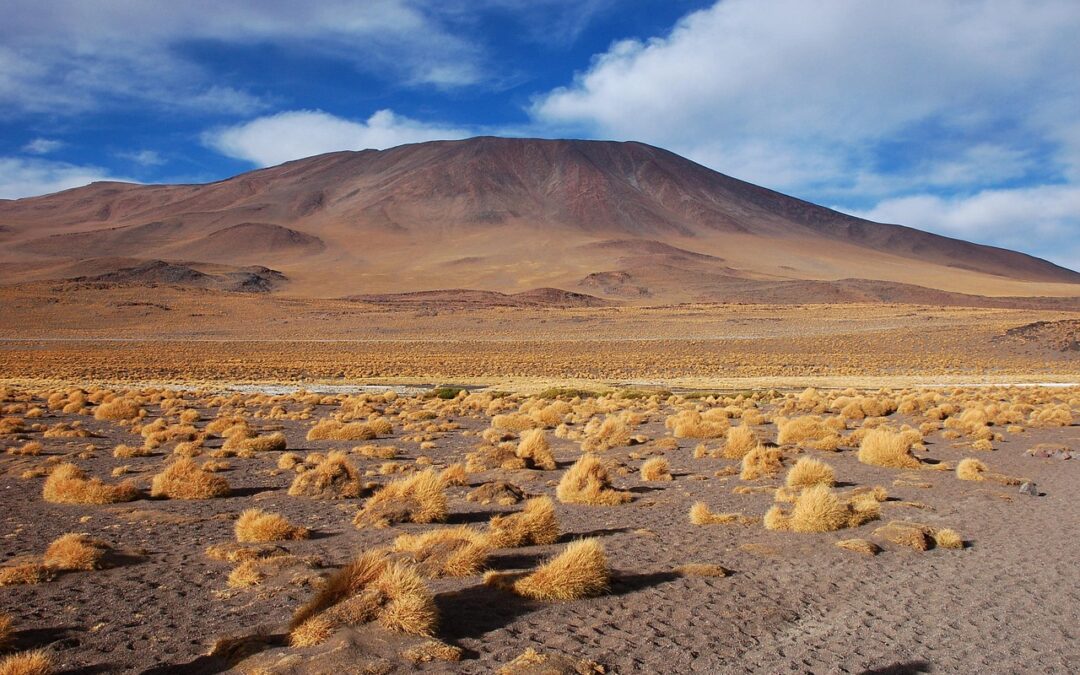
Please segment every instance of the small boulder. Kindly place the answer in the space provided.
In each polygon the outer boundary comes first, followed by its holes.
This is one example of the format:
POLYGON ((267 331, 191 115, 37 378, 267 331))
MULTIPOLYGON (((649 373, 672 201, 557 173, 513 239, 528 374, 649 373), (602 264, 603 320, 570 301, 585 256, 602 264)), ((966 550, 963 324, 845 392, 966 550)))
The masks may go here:
POLYGON ((1033 482, 1029 481, 1025 482, 1020 486, 1019 491, 1022 494, 1034 497, 1039 495, 1039 493, 1036 484, 1033 482))

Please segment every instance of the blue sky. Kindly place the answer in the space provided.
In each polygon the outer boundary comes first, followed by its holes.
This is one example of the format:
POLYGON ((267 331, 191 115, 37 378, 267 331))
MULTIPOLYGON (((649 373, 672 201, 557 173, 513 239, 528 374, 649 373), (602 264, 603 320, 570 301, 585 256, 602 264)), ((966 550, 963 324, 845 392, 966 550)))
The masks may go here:
POLYGON ((858 215, 1029 252, 1080 269, 1080 3, 1070 0, 991 0, 975 1, 789 0, 445 0, 291 1, 7 0, 0 28, 0 198, 27 197, 106 178, 150 182, 203 182, 314 153, 483 134, 640 140, 671 149, 719 171, 858 215))

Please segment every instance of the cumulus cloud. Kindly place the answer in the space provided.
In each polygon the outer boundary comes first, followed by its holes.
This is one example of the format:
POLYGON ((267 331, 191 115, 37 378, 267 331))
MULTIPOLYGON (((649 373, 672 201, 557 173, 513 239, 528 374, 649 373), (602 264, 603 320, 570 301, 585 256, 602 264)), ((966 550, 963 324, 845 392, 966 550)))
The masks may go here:
POLYGON ((344 150, 383 149, 401 144, 433 140, 462 138, 471 135, 466 128, 429 124, 398 115, 389 110, 378 110, 365 121, 355 121, 335 116, 319 110, 300 110, 284 112, 259 118, 237 125, 205 133, 203 139, 205 144, 228 156, 249 161, 260 166, 267 166, 322 153, 344 150))
POLYGON ((131 152, 118 152, 117 156, 144 167, 159 166, 167 162, 157 151, 143 149, 139 151, 131 152))
POLYGON ((96 181, 109 180, 127 180, 113 176, 106 170, 91 166, 81 166, 68 163, 34 158, 0 157, 0 199, 14 199, 45 194, 80 186, 96 181))
POLYGON ((530 109, 534 121, 560 133, 642 140, 666 147, 726 173, 808 198, 864 209, 879 201, 914 195, 968 195, 1033 183, 1080 182, 1080 129, 1075 112, 1080 106, 1080 50, 1075 49, 1075 36, 1080 33, 1080 8, 1070 0, 991 0, 963 3, 838 0, 811 3, 800 0, 726 0, 685 17, 665 36, 617 41, 567 85, 537 96, 530 109))

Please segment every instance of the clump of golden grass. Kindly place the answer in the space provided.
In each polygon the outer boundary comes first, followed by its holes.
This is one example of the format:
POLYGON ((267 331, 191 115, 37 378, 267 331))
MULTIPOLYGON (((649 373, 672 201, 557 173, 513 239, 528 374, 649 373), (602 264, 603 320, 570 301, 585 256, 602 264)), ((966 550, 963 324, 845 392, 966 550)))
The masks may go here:
POLYGON ((150 456, 153 452, 151 448, 143 447, 134 447, 123 444, 120 444, 113 450, 113 458, 130 458, 150 456))
POLYGON ((691 508, 689 514, 690 522, 695 525, 726 524, 730 524, 739 521, 742 516, 738 513, 720 513, 712 512, 705 502, 696 502, 691 508))
POLYGON ((237 442, 234 447, 238 450, 246 450, 257 452, 284 451, 287 447, 287 439, 283 432, 275 432, 270 434, 243 439, 237 442))
POLYGON ((817 485, 823 485, 831 487, 835 484, 835 470, 826 463, 811 457, 801 457, 789 471, 786 477, 785 484, 788 488, 800 489, 817 485))
POLYGON ((602 419, 593 417, 586 425, 584 429, 585 438, 582 440, 581 447, 586 452, 602 451, 629 444, 631 440, 631 427, 627 419, 622 416, 610 415, 602 419))
POLYGON ((28 442, 18 448, 8 448, 7 453, 12 455, 27 456, 39 456, 44 448, 40 442, 32 441, 34 442, 28 442))
POLYGON ((859 494, 845 500, 839 497, 827 486, 818 484, 806 489, 797 497, 790 513, 785 512, 778 504, 771 507, 764 517, 764 524, 767 529, 776 530, 785 530, 804 533, 825 532, 851 527, 856 527, 880 516, 880 506, 873 494, 859 494))
POLYGON ((744 456, 742 460, 740 475, 741 480, 755 480, 760 478, 774 476, 782 470, 783 453, 779 448, 768 448, 760 444, 744 456))
POLYGON ((844 421, 836 418, 822 418, 814 416, 804 416, 790 419, 780 418, 776 421, 778 432, 777 443, 782 444, 794 444, 821 450, 836 450, 841 442, 838 431, 844 428, 844 421))
POLYGON ((463 649, 437 640, 429 640, 420 644, 402 651, 401 656, 412 663, 425 663, 436 660, 450 662, 459 662, 463 655, 463 649))
POLYGON ((370 440, 377 438, 380 434, 384 435, 389 433, 392 429, 389 422, 384 418, 379 418, 366 422, 355 422, 345 423, 329 419, 320 421, 308 431, 307 441, 326 440, 339 440, 343 441, 370 440))
POLYGON ((752 427, 744 422, 742 425, 730 427, 727 432, 726 437, 726 441, 722 451, 723 458, 740 460, 760 444, 760 443, 752 427))
POLYGON ((50 675, 54 670, 54 660, 45 650, 33 650, 10 655, 0 658, 0 675, 50 675))
POLYGON ((302 496, 320 499, 343 499, 359 497, 362 490, 361 475, 344 452, 333 451, 319 461, 310 469, 298 474, 288 490, 290 496, 302 496))
POLYGON ((64 463, 55 467, 49 475, 43 487, 43 497, 47 502, 66 504, 107 504, 131 501, 139 497, 139 490, 131 483, 126 481, 115 485, 109 485, 96 478, 89 478, 76 464, 64 463))
POLYGON ((543 496, 528 500, 522 511, 513 514, 493 516, 489 522, 487 536, 491 545, 497 548, 508 548, 537 545, 547 545, 557 542, 560 532, 553 501, 549 497, 543 496))
POLYGON ((892 468, 907 469, 920 468, 921 463, 911 452, 912 440, 911 436, 883 429, 875 429, 865 435, 860 444, 858 454, 858 460, 863 463, 871 465, 892 468))
POLYGON ((882 551, 881 547, 874 543, 868 540, 859 538, 854 538, 837 541, 835 546, 848 550, 866 555, 876 555, 882 551))
POLYGON ((268 544, 259 546, 243 546, 235 542, 226 542, 208 546, 205 550, 205 554, 212 559, 232 563, 236 563, 251 560, 273 557, 287 554, 289 550, 281 546, 268 544))
POLYGON ((674 571, 681 576, 694 577, 728 577, 732 571, 720 565, 708 563, 687 563, 676 567, 675 566, 674 571))
POLYGON ((665 458, 661 457, 653 457, 643 463, 640 469, 641 479, 645 481, 672 481, 669 464, 665 458))
POLYGON ((286 452, 279 457, 277 463, 278 468, 284 471, 292 470, 299 465, 303 465, 300 457, 297 453, 291 452, 286 452))
POLYGON ((27 585, 40 583, 52 579, 53 571, 48 567, 38 562, 28 562, 0 567, 0 587, 12 585, 27 585))
POLYGON ((695 410, 683 410, 665 419, 665 427, 671 430, 674 437, 700 439, 718 438, 725 435, 729 431, 730 424, 726 416, 718 414, 723 411, 710 410, 703 414, 695 410))
POLYGON ((49 544, 45 552, 43 562, 45 566, 59 570, 67 571, 100 569, 106 556, 111 548, 106 542, 93 538, 86 534, 78 533, 66 533, 49 544))
POLYGON ((507 442, 494 446, 487 445, 481 446, 474 451, 466 454, 466 463, 465 470, 469 473, 476 473, 494 469, 513 470, 524 469, 527 465, 525 460, 517 456, 514 444, 507 442))
POLYGON ((961 480, 972 481, 977 481, 992 480, 1007 485, 1016 485, 1022 482, 1020 479, 1002 474, 989 471, 989 467, 981 461, 975 458, 966 458, 958 461, 955 471, 957 478, 961 480))
POLYGON ((496 671, 496 675, 601 675, 607 671, 603 666, 593 661, 585 659, 577 659, 561 654, 551 654, 538 652, 530 646, 522 653, 496 671))
POLYGON ((438 474, 432 468, 409 477, 399 479, 388 484, 373 495, 356 515, 354 519, 354 525, 361 528, 369 526, 380 528, 403 522, 428 523, 445 521, 448 514, 444 485, 438 474))
POLYGON ((458 577, 475 575, 480 572, 491 550, 491 546, 484 534, 470 527, 462 525, 454 527, 433 529, 417 535, 404 534, 396 538, 393 544, 393 551, 397 553, 405 553, 425 577, 458 577))
POLYGON ((927 551, 935 545, 933 534, 934 530, 928 526, 906 521, 890 521, 889 523, 874 530, 873 535, 895 544, 921 551, 927 551))
POLYGON ((310 536, 310 532, 307 528, 290 523, 283 515, 255 508, 250 508, 241 513, 235 525, 235 534, 238 542, 247 543, 260 543, 289 540, 305 539, 310 536))
POLYGON ((290 624, 289 642, 295 647, 306 647, 321 644, 341 627, 362 625, 374 622, 391 631, 424 636, 429 636, 434 632, 437 621, 437 611, 432 595, 415 569, 405 563, 389 561, 383 551, 373 551, 361 555, 329 578, 321 590, 307 603, 296 612, 290 624))
POLYGON ((0 613, 0 649, 6 648, 13 634, 13 629, 14 621, 9 615, 0 613))
POLYGON ((448 466, 441 471, 439 475, 445 486, 464 486, 468 483, 467 473, 463 464, 459 463, 455 463, 448 466))
POLYGON ((516 573, 489 572, 484 575, 484 583, 526 597, 539 600, 569 600, 600 595, 607 591, 610 580, 610 574, 603 546, 594 538, 580 540, 569 544, 563 552, 543 564, 531 573, 522 574, 516 573))
POLYGON ((228 481, 223 477, 204 470, 188 457, 174 461, 161 472, 155 475, 152 480, 150 493, 152 497, 186 500, 199 500, 224 497, 229 495, 231 491, 228 481))
POLYGON ((544 470, 554 470, 556 466, 544 429, 532 429, 523 432, 516 453, 517 457, 527 461, 532 468, 544 470))
POLYGON ((942 528, 934 531, 933 535, 936 547, 942 548, 959 549, 963 549, 964 544, 962 536, 954 530, 947 528, 942 528))
POLYGON ((601 459, 594 454, 585 453, 565 472, 556 489, 556 495, 560 502, 595 505, 613 505, 626 503, 632 500, 632 493, 613 489, 608 471, 601 459))
POLYGON ((118 398, 101 404, 95 409, 94 416, 96 420, 131 420, 140 417, 143 411, 136 401, 124 398, 118 398))

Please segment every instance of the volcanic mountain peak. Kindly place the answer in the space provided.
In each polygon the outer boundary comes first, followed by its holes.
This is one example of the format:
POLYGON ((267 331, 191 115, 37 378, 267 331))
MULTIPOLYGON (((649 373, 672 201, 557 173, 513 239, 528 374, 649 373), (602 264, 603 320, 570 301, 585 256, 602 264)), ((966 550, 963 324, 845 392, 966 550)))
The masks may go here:
POLYGON ((956 292, 998 295, 1075 295, 1080 274, 1024 254, 960 241, 900 226, 865 221, 726 176, 667 151, 641 143, 480 137, 406 145, 381 151, 337 152, 290 162, 205 185, 140 185, 101 183, 42 197, 0 202, 3 276, 11 281, 35 278, 61 261, 114 256, 238 265, 267 265, 288 275, 288 293, 317 296, 355 296, 465 287, 508 293, 548 287, 659 301, 724 297, 725 288, 738 281, 740 298, 747 294, 747 283, 805 280, 830 282, 854 278, 913 284, 956 292))

